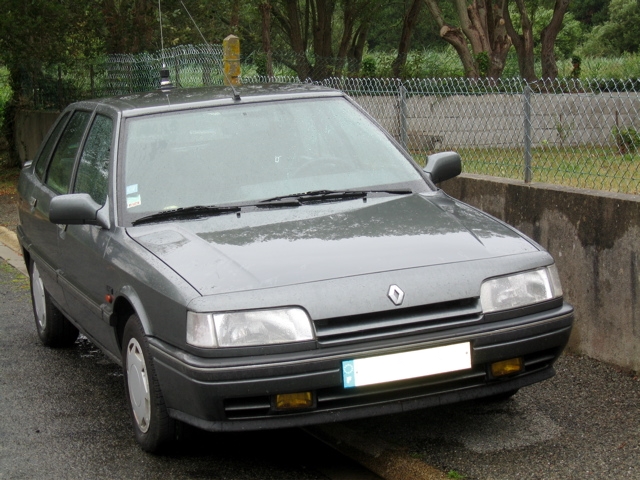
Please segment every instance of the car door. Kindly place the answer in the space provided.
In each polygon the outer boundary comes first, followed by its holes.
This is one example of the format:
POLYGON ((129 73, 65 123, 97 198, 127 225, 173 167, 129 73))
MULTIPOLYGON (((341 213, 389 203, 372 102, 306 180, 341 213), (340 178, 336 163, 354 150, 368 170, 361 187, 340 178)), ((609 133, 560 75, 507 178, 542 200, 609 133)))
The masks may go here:
MULTIPOLYGON (((60 280, 65 286, 65 293, 69 310, 73 318, 80 319, 83 328, 97 344, 111 351, 116 351, 115 338, 108 323, 108 317, 103 315, 102 308, 105 303, 105 295, 109 293, 110 275, 113 270, 105 256, 112 234, 111 230, 91 225, 68 225, 59 239, 60 257, 62 274, 60 280)), ((114 146, 115 119, 103 113, 97 113, 92 121, 79 157, 71 189, 72 193, 88 193, 95 202, 109 210, 109 182, 114 146)))
POLYGON ((37 262, 46 288, 60 307, 66 311, 65 298, 57 280, 60 270, 58 237, 64 228, 49 222, 49 206, 52 198, 57 195, 68 193, 75 161, 91 112, 82 110, 67 112, 57 123, 35 162, 32 172, 27 176, 30 180, 22 193, 23 203, 20 207, 20 216, 23 229, 28 239, 32 259, 37 262))

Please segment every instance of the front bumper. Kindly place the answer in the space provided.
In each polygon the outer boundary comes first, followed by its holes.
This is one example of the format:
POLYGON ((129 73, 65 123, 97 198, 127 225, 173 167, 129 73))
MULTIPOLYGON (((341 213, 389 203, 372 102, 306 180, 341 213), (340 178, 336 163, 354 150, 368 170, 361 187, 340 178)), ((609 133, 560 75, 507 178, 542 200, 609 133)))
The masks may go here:
POLYGON ((156 371, 169 413, 174 418, 210 431, 232 431, 299 426, 360 418, 375 415, 395 413, 500 394, 547 379, 554 375, 553 365, 568 341, 573 321, 573 308, 567 303, 552 309, 515 318, 442 331, 416 337, 405 337, 369 344, 347 345, 276 355, 203 359, 175 349, 155 339, 150 341, 156 371), (344 388, 341 367, 344 360, 422 349, 467 341, 471 343, 472 369, 357 388, 344 388), (314 408, 277 413, 273 407, 273 396, 278 394, 311 391, 314 395, 314 408), (517 357, 524 358, 524 371, 507 377, 492 378, 489 369, 491 363, 517 357))

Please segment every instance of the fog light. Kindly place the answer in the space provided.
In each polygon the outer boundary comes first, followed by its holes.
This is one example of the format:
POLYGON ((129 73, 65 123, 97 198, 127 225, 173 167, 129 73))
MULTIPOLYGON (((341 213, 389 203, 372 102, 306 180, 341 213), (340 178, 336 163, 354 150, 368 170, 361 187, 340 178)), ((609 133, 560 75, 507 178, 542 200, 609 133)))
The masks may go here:
POLYGON ((492 376, 497 377, 513 374, 522 371, 524 366, 522 357, 520 357, 497 362, 491 364, 491 370, 492 376))
POLYGON ((290 409, 305 408, 309 408, 313 406, 313 397, 312 392, 299 392, 301 393, 281 394, 276 395, 275 407, 279 410, 290 409))

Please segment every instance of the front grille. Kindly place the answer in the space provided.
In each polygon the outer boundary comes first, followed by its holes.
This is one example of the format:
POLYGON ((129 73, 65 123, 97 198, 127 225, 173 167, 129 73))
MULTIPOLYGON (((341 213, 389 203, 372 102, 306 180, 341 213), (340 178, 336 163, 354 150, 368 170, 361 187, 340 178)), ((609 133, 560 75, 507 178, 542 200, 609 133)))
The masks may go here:
POLYGON ((375 340, 399 336, 414 335, 446 329, 460 327, 480 321, 482 317, 481 305, 478 298, 465 299, 415 307, 363 314, 344 317, 316 320, 315 325, 318 342, 321 347, 375 340))

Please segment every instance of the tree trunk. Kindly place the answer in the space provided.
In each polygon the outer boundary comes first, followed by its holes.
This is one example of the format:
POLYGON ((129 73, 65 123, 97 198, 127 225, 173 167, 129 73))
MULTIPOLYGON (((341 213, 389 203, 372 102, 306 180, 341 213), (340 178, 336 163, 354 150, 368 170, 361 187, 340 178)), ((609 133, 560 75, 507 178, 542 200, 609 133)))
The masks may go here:
POLYGON ((394 78, 398 78, 402 77, 402 71, 406 63, 408 51, 410 50, 411 38, 415 27, 417 23, 422 4, 422 0, 412 0, 410 7, 404 17, 402 30, 398 48, 398 53, 392 64, 392 70, 394 78))
POLYGON ((266 75, 269 77, 273 77, 272 53, 271 48, 270 26, 271 20, 271 6, 268 1, 259 5, 262 21, 262 47, 266 57, 266 75))
POLYGON ((444 20, 442 13, 436 0, 424 0, 437 23, 440 28, 440 36, 454 47, 462 63, 466 76, 470 78, 477 78, 479 74, 476 62, 468 47, 467 40, 461 29, 448 24, 444 20))
POLYGON ((312 78, 316 80, 321 80, 330 76, 333 74, 333 66, 331 63, 333 60, 332 37, 332 19, 335 7, 335 0, 316 0, 311 2, 313 41, 315 61, 312 71, 312 78))
POLYGON ((489 58, 490 63, 487 73, 487 77, 496 79, 501 76, 504 69, 507 55, 512 43, 506 29, 506 23, 504 18, 507 7, 507 0, 496 0, 495 4, 489 6, 487 10, 487 27, 491 41, 491 48, 489 58))
POLYGON ((541 49, 542 79, 548 79, 555 80, 558 74, 557 64, 554 52, 555 42, 558 34, 562 27, 563 19, 569 5, 570 0, 556 0, 552 18, 549 24, 541 31, 541 49))
POLYGON ((467 0, 454 0, 455 5, 459 18, 462 31, 469 41, 471 45, 473 54, 478 54, 481 52, 489 52, 490 46, 486 33, 486 8, 484 0, 475 0, 469 5, 467 5, 467 0))
POLYGON ((478 78, 480 75, 477 64, 467 45, 467 41, 461 30, 457 28, 446 25, 440 29, 440 34, 443 39, 452 45, 458 54, 463 65, 466 77, 471 78, 478 78))
POLYGON ((357 10, 356 9, 355 0, 345 0, 343 8, 343 32, 338 49, 337 62, 335 65, 335 73, 337 76, 341 76, 343 68, 347 59, 347 57, 356 21, 357 10))
POLYGON ((286 0, 286 4, 288 21, 288 29, 289 39, 294 55, 295 69, 298 76, 301 80, 305 80, 310 77, 311 71, 311 65, 306 56, 306 43, 302 34, 300 19, 297 0, 286 0))
POLYGON ((521 77, 528 81, 534 81, 536 78, 534 66, 534 57, 533 32, 532 23, 527 14, 523 0, 514 0, 519 11, 521 20, 522 35, 518 34, 514 27, 507 7, 504 11, 505 28, 517 52, 519 69, 521 77))
POLYGON ((370 25, 370 19, 365 23, 360 25, 353 38, 349 56, 349 72, 352 74, 359 72, 362 61, 363 54, 370 25))

